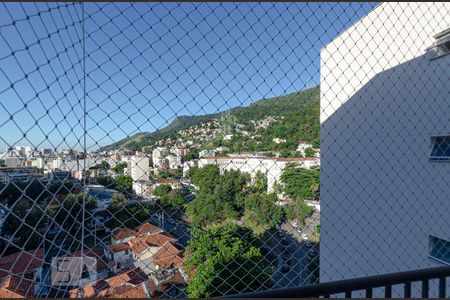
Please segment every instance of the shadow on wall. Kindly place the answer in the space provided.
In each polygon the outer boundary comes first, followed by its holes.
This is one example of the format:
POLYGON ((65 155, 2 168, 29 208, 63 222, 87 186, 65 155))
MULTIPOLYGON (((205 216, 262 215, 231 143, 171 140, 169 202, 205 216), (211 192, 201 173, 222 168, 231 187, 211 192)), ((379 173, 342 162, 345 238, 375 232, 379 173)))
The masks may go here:
POLYGON ((450 164, 430 162, 428 158, 431 148, 431 135, 450 133, 450 89, 448 67, 450 63, 450 55, 431 61, 428 53, 378 74, 342 105, 337 99, 331 99, 329 104, 321 100, 322 111, 327 105, 338 107, 321 125, 321 282, 435 266, 428 256, 428 235, 434 235, 449 240, 450 208, 448 204, 450 164))

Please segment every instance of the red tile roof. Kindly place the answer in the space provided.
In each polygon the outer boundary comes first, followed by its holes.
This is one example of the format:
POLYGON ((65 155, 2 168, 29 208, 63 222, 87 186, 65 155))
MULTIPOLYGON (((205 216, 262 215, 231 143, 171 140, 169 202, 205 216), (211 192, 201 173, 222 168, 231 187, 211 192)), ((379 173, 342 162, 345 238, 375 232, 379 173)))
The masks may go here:
POLYGON ((172 244, 171 242, 166 242, 153 256, 153 264, 158 267, 163 269, 167 269, 179 267, 184 264, 185 260, 183 254, 184 254, 184 250, 181 246, 172 244))
POLYGON ((169 241, 171 242, 175 242, 178 240, 167 233, 165 232, 161 232, 163 233, 157 233, 150 235, 147 237, 146 238, 146 243, 149 245, 154 246, 158 246, 158 247, 162 246, 165 242, 169 241))
POLYGON ((14 276, 9 275, 0 279, 0 289, 8 290, 9 291, 19 295, 21 297, 25 297, 29 298, 33 296, 34 296, 34 283, 33 278, 20 277, 14 276))
POLYGON ((120 228, 116 228, 112 233, 113 238, 116 240, 121 240, 129 237, 138 236, 139 234, 137 231, 125 228, 124 229, 120 228))
MULTIPOLYGON (((112 277, 106 279, 102 279, 92 283, 88 284, 83 287, 84 293, 84 297, 109 297, 121 293, 125 290, 128 290, 129 287, 133 287, 139 284, 148 279, 148 276, 139 268, 134 268, 112 277)), ((70 298, 77 298, 78 294, 78 289, 74 289, 70 291, 70 298)))
POLYGON ((116 252, 115 253, 131 249, 130 245, 127 243, 120 243, 122 244, 114 245, 110 245, 108 246, 112 252, 116 252))
POLYGON ((148 222, 146 222, 136 227, 136 231, 140 233, 141 234, 147 233, 155 231, 163 231, 160 228, 148 222))
POLYGON ((4 288, 0 288, 0 298, 10 299, 13 298, 24 298, 24 297, 16 293, 4 288))
POLYGON ((116 290, 116 292, 108 297, 115 298, 152 298, 160 296, 164 296, 168 291, 174 287, 186 285, 186 282, 178 270, 173 273, 173 275, 169 277, 162 280, 159 284, 155 283, 154 279, 149 279, 135 286, 128 285, 116 290))
POLYGON ((42 248, 37 249, 29 251, 24 251, 13 254, 6 256, 0 258, 0 278, 8 275, 16 275, 25 274, 31 272, 43 266, 44 259, 43 261, 44 252, 42 248))
POLYGON ((133 253, 138 254, 142 253, 144 251, 149 248, 149 246, 146 242, 146 238, 144 237, 142 238, 134 238, 129 241, 129 243, 130 247, 133 252, 133 253))

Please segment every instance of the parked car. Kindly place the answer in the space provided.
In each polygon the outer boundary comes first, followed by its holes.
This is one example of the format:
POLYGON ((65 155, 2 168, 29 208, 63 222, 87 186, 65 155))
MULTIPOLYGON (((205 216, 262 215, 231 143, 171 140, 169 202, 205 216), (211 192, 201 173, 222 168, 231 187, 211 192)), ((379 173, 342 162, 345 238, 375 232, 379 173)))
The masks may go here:
POLYGON ((308 235, 306 234, 302 234, 302 238, 304 241, 308 241, 309 239, 308 235))
POLYGON ((285 237, 285 233, 282 231, 280 230, 276 233, 278 233, 278 236, 282 238, 285 237))
POLYGON ((297 226, 298 228, 298 223, 295 221, 291 221, 291 225, 296 228, 297 226))

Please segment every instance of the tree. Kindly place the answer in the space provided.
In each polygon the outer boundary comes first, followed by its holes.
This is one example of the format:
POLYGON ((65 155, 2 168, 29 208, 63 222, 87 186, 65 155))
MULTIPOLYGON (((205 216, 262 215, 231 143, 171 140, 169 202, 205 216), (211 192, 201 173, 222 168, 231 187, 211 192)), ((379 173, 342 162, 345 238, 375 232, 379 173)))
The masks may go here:
POLYGON ((199 154, 200 150, 197 148, 191 148, 188 153, 184 156, 182 158, 183 161, 188 161, 192 160, 197 159, 199 158, 199 154))
POLYGON ((309 147, 305 149, 304 154, 305 157, 314 157, 316 153, 314 149, 310 147, 309 147))
POLYGON ((257 191, 263 193, 267 191, 268 183, 267 175, 260 171, 259 170, 256 174, 255 179, 255 187, 257 191))
POLYGON ((221 176, 217 165, 206 165, 205 167, 197 169, 192 175, 193 181, 200 189, 199 196, 193 201, 188 204, 186 213, 190 216, 193 226, 203 227, 213 223, 221 222, 229 218, 234 220, 240 215, 240 211, 243 204, 244 195, 250 178, 250 174, 243 174, 236 170, 226 171, 221 176))
POLYGON ((20 200, 10 210, 5 219, 2 231, 3 236, 14 236, 14 246, 27 249, 35 249, 42 242, 43 236, 42 232, 45 227, 47 220, 47 216, 45 212, 45 205, 33 203, 31 207, 29 202, 25 200, 20 200))
POLYGON ((0 159, 0 167, 5 167, 6 165, 5 166, 5 161, 2 159, 0 159))
POLYGON ((184 204, 185 204, 185 199, 183 193, 179 190, 172 190, 160 198, 160 201, 161 205, 174 209, 178 208, 184 204))
POLYGON ((253 235, 249 230, 234 224, 228 224, 209 228, 205 231, 193 231, 193 236, 186 250, 186 257, 188 258, 184 267, 187 274, 191 274, 189 283, 187 289, 188 296, 194 298, 220 296, 228 293, 232 294, 267 289, 271 287, 270 277, 271 273, 268 263, 264 259, 253 235))
POLYGON ((102 161, 102 162, 89 168, 90 169, 101 169, 106 170, 110 169, 110 164, 106 161, 102 161))
POLYGON ((60 196, 59 202, 60 202, 59 207, 52 211, 48 211, 48 214, 51 215, 54 220, 58 225, 62 227, 68 231, 73 232, 77 230, 81 225, 84 218, 84 222, 88 222, 92 217, 93 219, 94 211, 98 204, 97 199, 87 194, 83 196, 83 193, 75 194, 71 193, 66 196, 60 196), (82 212, 83 204, 83 200, 85 210, 84 217, 82 212))
POLYGON ((313 168, 309 169, 301 168, 294 164, 290 164, 285 167, 281 176, 281 180, 284 185, 284 192, 289 196, 297 200, 302 200, 313 199, 319 197, 320 177, 320 168, 313 168))
POLYGON ((161 197, 165 196, 170 192, 172 191, 172 187, 169 185, 159 185, 153 190, 153 194, 156 196, 161 197))
POLYGON ((112 187, 115 183, 115 181, 113 177, 109 176, 97 176, 95 179, 97 183, 106 187, 112 187))
POLYGON ((120 175, 122 176, 117 176, 115 182, 115 189, 116 189, 121 192, 127 191, 131 191, 133 183, 132 177, 128 176, 120 175))
POLYGON ((114 229, 120 227, 132 228, 148 220, 151 212, 149 204, 141 203, 130 203, 130 199, 126 196, 121 193, 114 194, 110 204, 107 209, 108 212, 111 217, 106 221, 106 226, 111 229, 114 229))
POLYGON ((127 168, 127 163, 125 162, 122 163, 118 163, 112 168, 112 171, 116 172, 114 173, 118 175, 123 175, 124 173, 125 168, 127 168))
POLYGON ((210 164, 208 164, 201 168, 195 168, 191 174, 191 178, 192 182, 200 188, 200 191, 207 192, 213 192, 214 189, 219 180, 220 175, 220 171, 219 166, 210 164))
POLYGON ((281 224, 284 219, 284 209, 276 204, 278 200, 276 194, 269 194, 269 195, 258 193, 253 193, 248 195, 245 199, 245 209, 247 216, 258 223, 270 228, 272 228, 277 225, 281 224))
POLYGON ((295 200, 293 203, 286 206, 285 209, 286 218, 289 219, 297 219, 300 223, 304 223, 305 219, 311 215, 313 211, 312 208, 305 203, 301 200, 295 200))

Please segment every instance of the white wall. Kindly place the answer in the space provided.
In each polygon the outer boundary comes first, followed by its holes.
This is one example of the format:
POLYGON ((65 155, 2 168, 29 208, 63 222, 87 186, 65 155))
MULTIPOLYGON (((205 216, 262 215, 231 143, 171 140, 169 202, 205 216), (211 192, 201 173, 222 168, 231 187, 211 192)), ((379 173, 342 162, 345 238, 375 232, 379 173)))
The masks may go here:
POLYGON ((143 181, 148 181, 150 177, 149 176, 150 173, 149 158, 143 155, 136 155, 131 157, 131 176, 134 181, 140 180, 143 181))
POLYGON ((321 281, 327 281, 434 266, 438 265, 428 258, 428 236, 433 235, 450 241, 450 183, 450 163, 431 162, 427 159, 431 149, 430 135, 450 133, 450 55, 430 61, 430 54, 424 50, 434 42, 433 35, 450 27, 450 3, 383 3, 321 50, 321 235, 320 258, 321 281))

